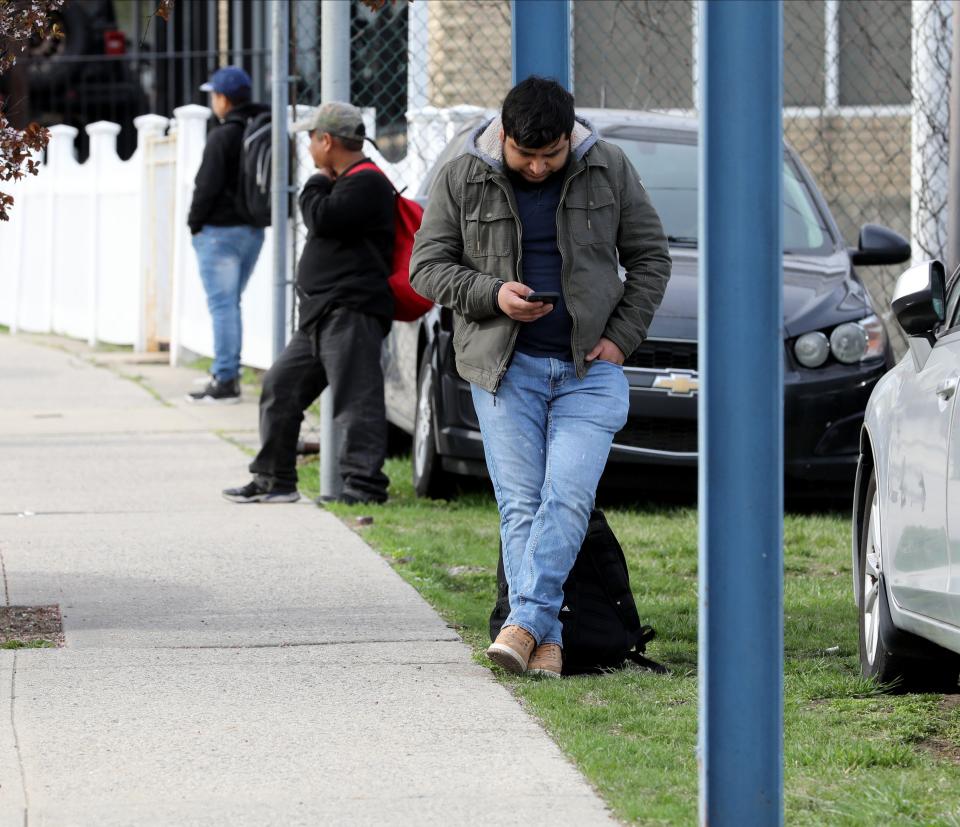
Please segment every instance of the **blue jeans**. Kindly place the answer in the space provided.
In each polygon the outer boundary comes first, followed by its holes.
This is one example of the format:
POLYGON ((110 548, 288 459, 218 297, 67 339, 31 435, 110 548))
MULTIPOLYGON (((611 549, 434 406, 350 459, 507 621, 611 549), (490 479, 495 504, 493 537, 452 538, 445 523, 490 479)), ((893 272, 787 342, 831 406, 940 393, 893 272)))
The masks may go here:
POLYGON ((207 297, 208 308, 213 322, 214 344, 214 359, 211 372, 218 381, 225 382, 235 379, 239 375, 242 344, 242 323, 240 307, 241 295, 255 267, 264 238, 264 229, 248 226, 219 226, 205 225, 200 232, 192 237, 192 244, 197 254, 200 275, 207 297))
POLYGON ((599 361, 591 364, 584 380, 578 379, 572 362, 530 356, 517 352, 495 395, 473 385, 472 394, 481 429, 487 465, 500 511, 504 569, 508 581, 511 611, 504 625, 517 625, 530 632, 539 643, 562 644, 562 627, 559 619, 564 585, 584 539, 599 480, 606 463, 614 435, 625 425, 629 408, 629 388, 621 366, 599 361))

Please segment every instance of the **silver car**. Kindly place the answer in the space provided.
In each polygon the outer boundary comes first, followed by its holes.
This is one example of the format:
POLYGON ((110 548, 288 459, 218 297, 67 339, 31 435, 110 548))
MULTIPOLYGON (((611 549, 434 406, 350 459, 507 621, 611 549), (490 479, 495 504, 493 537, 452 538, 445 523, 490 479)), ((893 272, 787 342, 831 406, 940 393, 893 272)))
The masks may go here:
POLYGON ((960 379, 960 267, 946 285, 944 266, 938 261, 929 261, 907 270, 897 282, 891 308, 908 338, 909 350, 902 360, 878 382, 869 399, 862 434, 853 510, 853 557, 854 587, 860 619, 860 658, 863 675, 896 687, 921 690, 955 690, 960 669, 960 413, 957 390, 960 379))

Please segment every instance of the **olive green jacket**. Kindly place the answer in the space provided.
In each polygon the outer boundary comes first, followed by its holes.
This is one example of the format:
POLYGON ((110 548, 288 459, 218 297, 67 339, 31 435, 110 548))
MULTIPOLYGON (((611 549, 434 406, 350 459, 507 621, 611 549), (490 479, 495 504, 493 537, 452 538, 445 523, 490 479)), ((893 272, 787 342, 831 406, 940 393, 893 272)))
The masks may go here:
MULTIPOLYGON (((571 154, 557 215, 557 240, 562 259, 561 287, 573 322, 571 347, 577 373, 582 378, 586 371, 585 355, 605 336, 629 356, 643 340, 669 280, 671 261, 661 223, 634 169, 620 148, 601 139, 589 123, 579 117, 571 137, 571 154), (624 281, 619 275, 618 260, 626 270, 624 281)), ((522 281, 521 224, 512 188, 503 167, 499 117, 480 127, 471 137, 467 152, 444 166, 430 192, 427 209, 416 237, 410 265, 411 284, 419 293, 453 310, 456 365, 461 377, 495 393, 510 362, 520 324, 499 312, 495 299, 497 281, 522 281)))

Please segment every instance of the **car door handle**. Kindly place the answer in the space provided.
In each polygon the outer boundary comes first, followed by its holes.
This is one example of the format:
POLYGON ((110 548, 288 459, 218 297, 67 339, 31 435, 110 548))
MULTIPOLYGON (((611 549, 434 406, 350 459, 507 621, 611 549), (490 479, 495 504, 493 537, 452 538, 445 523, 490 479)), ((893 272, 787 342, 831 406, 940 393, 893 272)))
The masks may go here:
POLYGON ((958 377, 953 377, 943 381, 937 386, 936 391, 937 396, 944 400, 949 400, 954 394, 957 388, 958 382, 958 377))

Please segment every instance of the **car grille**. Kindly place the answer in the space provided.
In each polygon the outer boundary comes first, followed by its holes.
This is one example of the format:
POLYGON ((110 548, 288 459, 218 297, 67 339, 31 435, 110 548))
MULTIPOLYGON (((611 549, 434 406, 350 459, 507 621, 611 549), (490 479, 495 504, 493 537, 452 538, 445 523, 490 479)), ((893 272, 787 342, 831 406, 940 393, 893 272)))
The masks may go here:
POLYGON ((618 445, 643 449, 664 451, 676 453, 696 453, 698 443, 698 428, 696 419, 646 419, 638 418, 629 420, 625 427, 615 436, 614 443, 618 445))
POLYGON ((698 367, 697 348, 697 342, 646 340, 625 361, 625 367, 672 370, 685 370, 696 371, 698 367))

